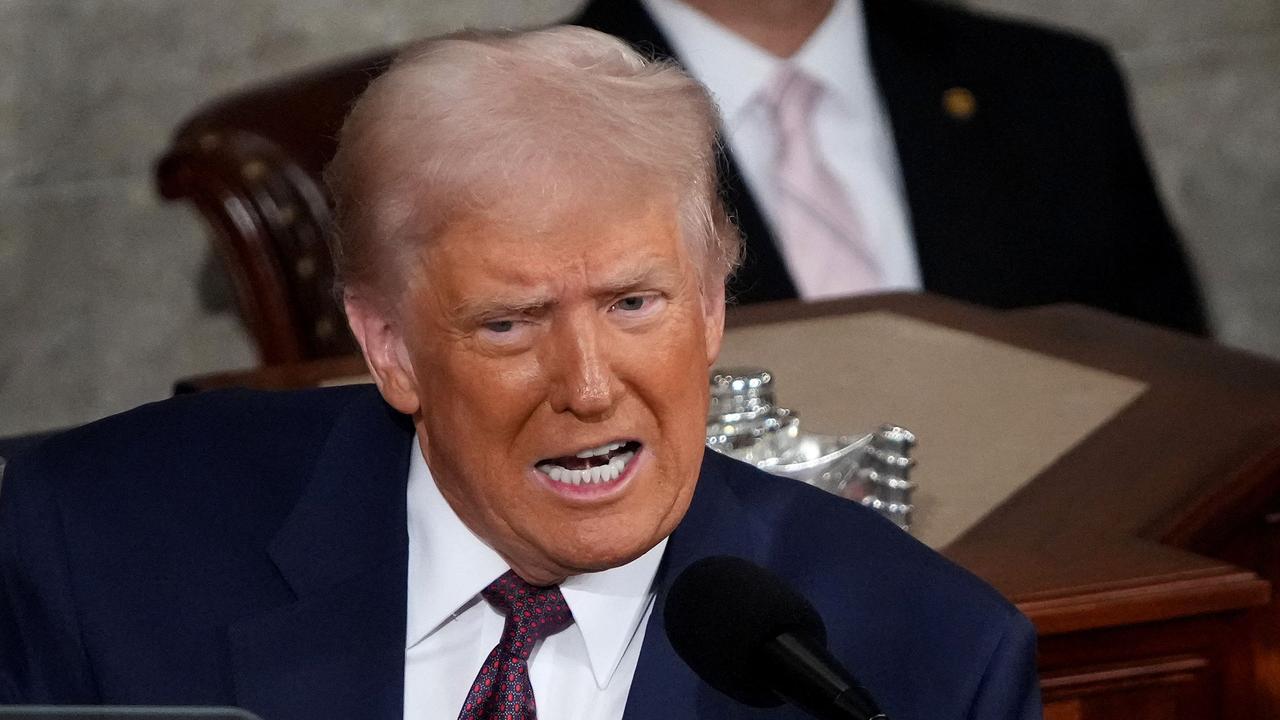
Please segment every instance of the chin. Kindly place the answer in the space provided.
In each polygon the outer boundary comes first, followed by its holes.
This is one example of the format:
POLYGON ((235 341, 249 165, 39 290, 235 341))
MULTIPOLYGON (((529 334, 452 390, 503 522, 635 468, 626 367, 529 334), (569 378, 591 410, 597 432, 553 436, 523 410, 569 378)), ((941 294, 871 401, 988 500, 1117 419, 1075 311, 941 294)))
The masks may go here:
POLYGON ((662 538, 658 537, 651 540, 628 542, 613 542, 606 546, 589 545, 573 548, 564 554, 562 564, 566 567, 573 568, 575 572, 597 572, 621 566, 634 561, 656 545, 662 538))

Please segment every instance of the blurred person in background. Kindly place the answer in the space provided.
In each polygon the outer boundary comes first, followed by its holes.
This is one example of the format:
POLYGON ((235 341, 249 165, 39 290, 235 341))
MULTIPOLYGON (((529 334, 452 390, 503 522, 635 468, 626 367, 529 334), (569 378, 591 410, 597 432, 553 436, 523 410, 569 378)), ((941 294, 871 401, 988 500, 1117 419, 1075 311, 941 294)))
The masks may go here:
POLYGON ((728 200, 746 239, 745 263, 729 287, 740 303, 791 298, 817 299, 872 292, 922 289, 1000 309, 1072 301, 1197 334, 1208 332, 1200 295, 1182 247, 1161 205, 1130 116, 1125 87, 1109 52, 1089 39, 922 0, 593 0, 572 22, 614 34, 645 52, 674 57, 706 84, 721 107, 726 145, 723 161, 728 200))

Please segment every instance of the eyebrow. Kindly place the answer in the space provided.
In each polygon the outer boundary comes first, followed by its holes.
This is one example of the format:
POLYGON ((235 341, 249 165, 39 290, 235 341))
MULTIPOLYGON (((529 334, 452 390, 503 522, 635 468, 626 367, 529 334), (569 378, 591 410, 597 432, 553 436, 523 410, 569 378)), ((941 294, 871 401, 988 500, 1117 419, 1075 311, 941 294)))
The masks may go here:
POLYGON ((591 294, 596 297, 613 296, 630 291, 654 288, 670 288, 678 285, 679 273, 666 265, 666 263, 649 261, 637 265, 632 271, 607 280, 592 287, 591 294))
MULTIPOLYGON (((520 314, 537 316, 558 304, 557 299, 550 294, 542 295, 535 294, 530 296, 494 297, 462 300, 452 308, 451 316, 457 319, 473 321, 491 317, 520 314)), ((658 289, 672 288, 679 283, 679 273, 659 262, 643 262, 631 270, 592 286, 589 295, 598 298, 604 298, 639 290, 654 288, 658 289)))
POLYGON ((451 315, 456 319, 475 320, 512 314, 537 314, 543 312, 556 304, 556 300, 549 296, 544 297, 516 298, 509 299, 495 298, 470 299, 459 302, 452 310, 451 315))

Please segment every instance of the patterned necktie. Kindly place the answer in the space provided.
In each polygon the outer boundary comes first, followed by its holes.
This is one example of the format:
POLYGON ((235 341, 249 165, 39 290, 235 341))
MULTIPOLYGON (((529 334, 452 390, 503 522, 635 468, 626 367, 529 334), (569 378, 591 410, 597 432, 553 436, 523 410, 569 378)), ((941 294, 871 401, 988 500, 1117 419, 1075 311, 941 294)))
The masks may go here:
POLYGON ((489 604, 507 616, 500 641, 489 654, 471 686, 458 720, 536 720, 536 705, 528 671, 528 659, 537 642, 568 627, 574 620, 558 586, 538 587, 526 582, 509 570, 480 593, 489 604))
POLYGON ((820 83, 802 70, 790 64, 783 64, 763 92, 762 100, 770 113, 779 142, 774 171, 777 193, 774 209, 780 237, 779 245, 801 296, 807 300, 875 291, 881 284, 881 272, 868 246, 857 215, 842 185, 829 169, 818 146, 813 127, 814 112, 824 89, 820 83))

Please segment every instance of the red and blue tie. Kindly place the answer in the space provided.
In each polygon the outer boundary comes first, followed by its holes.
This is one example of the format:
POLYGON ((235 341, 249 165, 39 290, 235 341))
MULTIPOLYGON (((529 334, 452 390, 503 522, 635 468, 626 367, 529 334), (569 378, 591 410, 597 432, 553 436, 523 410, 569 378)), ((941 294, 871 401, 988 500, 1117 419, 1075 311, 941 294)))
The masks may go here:
POLYGON ((536 720, 536 705, 528 671, 528 659, 537 642, 568 627, 574 620, 558 586, 538 587, 528 583, 509 570, 481 592, 482 596, 493 607, 507 616, 500 641, 489 654, 471 686, 458 720, 536 720))

